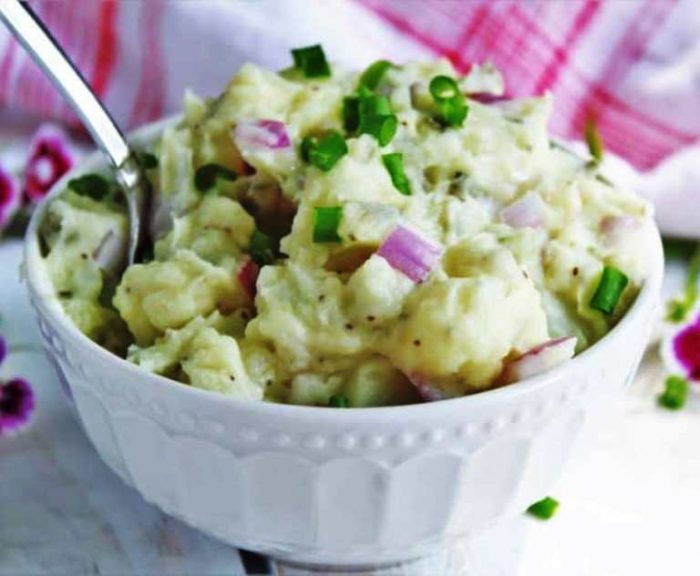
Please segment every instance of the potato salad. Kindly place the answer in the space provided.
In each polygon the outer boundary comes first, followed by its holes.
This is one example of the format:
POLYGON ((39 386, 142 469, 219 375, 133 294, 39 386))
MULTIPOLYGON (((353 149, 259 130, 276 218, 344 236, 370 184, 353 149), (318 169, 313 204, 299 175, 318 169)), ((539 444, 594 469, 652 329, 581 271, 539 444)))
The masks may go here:
POLYGON ((550 138, 546 127, 553 105, 550 96, 516 99, 505 98, 502 77, 489 65, 475 66, 463 77, 446 61, 397 64, 379 60, 360 73, 331 66, 319 45, 293 50, 291 67, 278 73, 250 64, 243 66, 217 98, 203 100, 187 92, 182 117, 168 126, 156 142, 136 153, 152 187, 148 227, 151 240, 140 262, 126 266, 128 223, 124 199, 117 185, 105 174, 84 174, 71 180, 64 191, 52 199, 41 232, 46 267, 64 310, 82 332, 102 346, 142 368, 188 385, 249 401, 264 401, 342 408, 406 404, 457 397, 505 385, 545 372, 588 348, 610 331, 632 304, 644 280, 651 208, 632 193, 615 186, 598 172, 602 150, 593 126, 589 125, 590 154, 578 155, 550 138))

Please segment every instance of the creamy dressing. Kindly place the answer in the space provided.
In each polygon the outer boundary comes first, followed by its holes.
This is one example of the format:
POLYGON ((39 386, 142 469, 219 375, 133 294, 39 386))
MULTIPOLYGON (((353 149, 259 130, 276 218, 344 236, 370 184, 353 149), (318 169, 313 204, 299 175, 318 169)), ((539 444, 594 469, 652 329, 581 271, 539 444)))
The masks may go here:
MULTIPOLYGON (((650 211, 646 202, 599 179, 596 169, 550 141, 546 126, 553 105, 550 96, 485 105, 468 98, 469 114, 461 127, 442 126, 431 116, 429 82, 437 75, 457 76, 447 61, 390 67, 376 90, 388 98, 399 125, 395 137, 384 147, 371 134, 347 135, 343 126, 343 98, 356 90, 359 74, 335 70, 331 79, 306 80, 292 73, 277 74, 249 64, 242 68, 219 98, 204 102, 187 94, 184 121, 166 131, 154 150, 160 165, 151 176, 159 210, 175 223, 155 244, 153 261, 130 266, 109 291, 91 255, 108 232, 123 234, 127 223, 121 205, 87 200, 70 191, 53 201, 45 229, 48 247, 46 263, 64 307, 84 333, 142 367, 194 386, 245 399, 323 405, 367 406, 408 403, 430 398, 459 396, 507 383, 510 364, 525 356, 528 373, 538 369, 532 358, 560 358, 561 354, 526 354, 547 342, 573 336, 579 353, 606 334, 631 305, 645 276, 645 227, 650 211), (440 250, 440 257, 423 282, 416 282, 376 252, 398 225, 407 226, 440 250), (343 133, 348 150, 328 172, 302 160, 301 138, 327 134, 331 129, 343 133), (612 315, 590 307, 605 265, 622 270, 629 281, 612 315), (343 207, 336 242, 313 242, 317 207, 343 207), (251 261, 251 236, 256 228, 274 239, 275 255, 259 269, 251 261), (239 175, 235 180, 219 178, 211 189, 201 192, 194 183, 198 169, 213 163, 239 175), (401 152, 410 195, 399 192, 381 156, 401 152), (263 120, 282 122, 286 134, 261 147, 253 123, 263 120)), ((469 93, 502 91, 502 80, 494 69, 475 67, 458 85, 469 93)))

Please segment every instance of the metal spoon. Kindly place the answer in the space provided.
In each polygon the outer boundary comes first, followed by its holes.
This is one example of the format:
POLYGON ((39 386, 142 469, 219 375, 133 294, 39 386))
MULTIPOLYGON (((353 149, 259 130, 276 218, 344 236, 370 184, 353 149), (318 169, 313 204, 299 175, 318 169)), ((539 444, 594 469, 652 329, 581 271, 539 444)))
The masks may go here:
POLYGON ((70 104, 100 148, 106 153, 114 167, 116 177, 122 188, 127 201, 129 225, 128 264, 139 261, 146 237, 148 183, 136 158, 119 129, 78 71, 49 32, 27 4, 16 0, 0 0, 0 18, 8 27, 27 52, 42 69, 70 104))

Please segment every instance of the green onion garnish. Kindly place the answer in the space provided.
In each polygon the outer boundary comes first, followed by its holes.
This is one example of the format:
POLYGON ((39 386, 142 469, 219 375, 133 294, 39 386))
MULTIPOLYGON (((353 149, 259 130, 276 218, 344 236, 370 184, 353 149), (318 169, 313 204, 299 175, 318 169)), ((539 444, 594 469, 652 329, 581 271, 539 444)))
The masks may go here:
POLYGON ((333 167, 348 151, 347 145, 341 134, 336 131, 331 131, 321 138, 309 137, 304 138, 301 145, 301 154, 303 159, 320 169, 324 171, 330 171, 333 167))
POLYGON ((363 86, 372 91, 376 89, 388 69, 394 66, 392 63, 386 60, 379 60, 370 65, 362 74, 359 80, 359 85, 363 86))
POLYGON ((137 158, 140 164, 143 169, 148 170, 154 169, 158 167, 158 158, 153 154, 149 152, 141 152, 137 154, 137 158))
POLYGON ((342 218, 343 210, 341 206, 336 206, 332 207, 315 207, 313 213, 313 243, 329 243, 340 242, 341 238, 338 234, 338 228, 342 218))
POLYGON ((359 128, 359 97, 355 96, 346 96, 343 101, 343 126, 347 133, 354 133, 359 128))
POLYGON ((685 404, 689 390, 689 385, 687 380, 681 376, 671 375, 665 381, 665 388, 663 393, 657 397, 659 405, 671 410, 680 410, 685 404))
POLYGON ((380 95, 372 95, 361 95, 359 110, 361 119, 367 120, 372 117, 385 116, 392 114, 389 100, 386 96, 380 95))
POLYGON ((80 195, 89 197, 94 200, 99 201, 103 199, 108 195, 110 187, 108 180, 99 174, 92 173, 83 175, 68 182, 68 188, 80 195))
POLYGON ((230 181, 234 181, 237 177, 236 172, 218 164, 210 163, 201 166, 196 171, 194 177, 194 183, 197 190, 201 192, 205 192, 214 186, 218 178, 221 178, 230 181))
POLYGON ((595 122, 591 119, 587 119, 585 126, 585 138, 590 153, 595 163, 601 162, 603 158, 603 143, 595 122))
POLYGON ((429 90, 431 94, 436 101, 445 101, 454 99, 460 92, 456 81, 448 76, 440 75, 432 79, 429 85, 429 90))
POLYGON ((448 76, 440 75, 433 78, 429 85, 429 90, 433 98, 438 111, 438 115, 437 120, 444 125, 452 127, 460 127, 464 122, 468 114, 469 109, 464 95, 459 89, 457 82, 448 76))
POLYGON ((273 238, 261 232, 257 229, 254 229, 251 235, 249 251, 251 256, 256 263, 260 266, 268 265, 273 263, 275 258, 275 242, 273 238))
POLYGON ((591 307, 600 311, 607 315, 612 314, 629 280, 625 274, 616 268, 609 266, 605 266, 599 283, 590 303, 591 307))
POLYGON ((321 45, 314 45, 308 47, 293 49, 291 51, 295 67, 303 72, 306 78, 315 78, 328 77, 332 74, 321 45))
POLYGON ((361 95, 359 98, 359 121, 358 132, 370 134, 375 137, 381 146, 384 146, 391 141, 396 133, 398 126, 398 118, 392 113, 388 98, 384 96, 374 95, 361 95))
POLYGON ((329 398, 329 406, 337 408, 346 408, 350 405, 347 397, 343 395, 334 395, 329 398))
POLYGON ((541 520, 548 520, 554 516, 559 506, 559 502, 551 497, 547 497, 531 505, 527 510, 528 514, 541 520))
POLYGON ((439 103, 439 107, 441 111, 441 120, 445 125, 453 127, 458 127, 462 126, 468 114, 468 108, 463 97, 459 97, 454 100, 449 100, 439 103))
POLYGON ((382 156, 382 161, 390 176, 393 184, 400 193, 404 195, 411 195, 410 183, 405 174, 403 162, 403 155, 399 152, 387 154, 382 156))

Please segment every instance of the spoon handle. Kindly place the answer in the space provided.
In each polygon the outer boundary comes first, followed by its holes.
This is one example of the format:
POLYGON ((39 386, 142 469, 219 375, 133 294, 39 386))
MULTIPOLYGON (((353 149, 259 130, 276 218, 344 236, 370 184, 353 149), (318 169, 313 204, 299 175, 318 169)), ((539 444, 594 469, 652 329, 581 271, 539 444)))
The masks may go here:
MULTIPOLYGON (((49 32, 27 4, 16 0, 0 0, 0 17, 29 54, 42 69, 72 106, 95 141, 108 156, 114 166, 117 179, 121 185, 127 201, 129 221, 128 263, 132 264, 140 259, 147 235, 148 184, 138 163, 118 127, 75 67, 49 32)), ((113 263, 116 268, 121 263, 113 263)))
POLYGON ((1 0, 0 5, 0 17, 12 31, 16 38, 70 103, 94 139, 107 154, 116 168, 121 167, 127 160, 130 154, 129 148, 123 136, 111 117, 99 101, 83 78, 48 31, 27 5, 15 0, 1 0))

